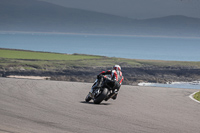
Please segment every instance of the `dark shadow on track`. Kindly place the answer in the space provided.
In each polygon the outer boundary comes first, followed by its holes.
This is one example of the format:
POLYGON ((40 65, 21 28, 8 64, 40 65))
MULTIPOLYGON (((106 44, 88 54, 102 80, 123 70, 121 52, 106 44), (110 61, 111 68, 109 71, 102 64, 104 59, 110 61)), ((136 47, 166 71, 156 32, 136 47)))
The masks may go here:
POLYGON ((111 105, 111 103, 105 103, 95 104, 92 102, 81 101, 80 103, 88 104, 99 105, 111 105))

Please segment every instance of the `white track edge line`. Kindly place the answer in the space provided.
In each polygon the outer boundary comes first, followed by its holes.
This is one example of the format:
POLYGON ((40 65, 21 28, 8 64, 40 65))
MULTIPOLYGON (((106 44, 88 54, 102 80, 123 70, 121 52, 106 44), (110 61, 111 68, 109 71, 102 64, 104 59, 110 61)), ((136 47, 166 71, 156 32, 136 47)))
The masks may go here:
POLYGON ((198 91, 193 93, 189 96, 192 100, 193 100, 198 103, 200 103, 200 101, 197 100, 193 98, 193 95, 197 93, 198 92, 200 91, 198 91))

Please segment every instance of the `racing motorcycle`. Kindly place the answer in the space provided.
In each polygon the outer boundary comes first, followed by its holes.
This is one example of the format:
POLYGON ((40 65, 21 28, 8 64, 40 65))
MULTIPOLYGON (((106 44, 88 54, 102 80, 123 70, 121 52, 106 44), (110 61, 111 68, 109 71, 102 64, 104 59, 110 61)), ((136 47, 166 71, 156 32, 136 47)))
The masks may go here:
POLYGON ((105 75, 103 78, 103 81, 101 85, 100 85, 101 87, 96 88, 98 87, 96 87, 100 79, 97 78, 92 86, 93 92, 88 92, 90 93, 86 96, 85 101, 88 102, 91 100, 94 100, 92 101, 96 104, 100 104, 103 100, 107 101, 111 98, 113 98, 116 94, 117 96, 117 91, 116 91, 110 87, 108 83, 105 81, 110 78, 106 77, 105 75))

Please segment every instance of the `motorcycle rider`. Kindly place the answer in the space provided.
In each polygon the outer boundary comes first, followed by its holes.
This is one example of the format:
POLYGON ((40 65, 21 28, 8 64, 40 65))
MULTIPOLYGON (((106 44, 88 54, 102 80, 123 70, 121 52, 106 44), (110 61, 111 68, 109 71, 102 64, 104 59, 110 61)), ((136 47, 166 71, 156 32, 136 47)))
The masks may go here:
POLYGON ((99 79, 97 85, 96 85, 92 87, 90 92, 90 96, 93 97, 93 93, 92 95, 94 89, 101 87, 103 80, 105 80, 105 83, 114 90, 115 95, 111 98, 115 100, 117 97, 118 92, 121 86, 123 79, 124 79, 122 75, 121 68, 119 65, 114 65, 112 69, 113 70, 103 71, 98 75, 97 74, 97 79, 99 79), (107 75, 109 74, 111 75, 111 79, 108 78, 102 75, 107 75))

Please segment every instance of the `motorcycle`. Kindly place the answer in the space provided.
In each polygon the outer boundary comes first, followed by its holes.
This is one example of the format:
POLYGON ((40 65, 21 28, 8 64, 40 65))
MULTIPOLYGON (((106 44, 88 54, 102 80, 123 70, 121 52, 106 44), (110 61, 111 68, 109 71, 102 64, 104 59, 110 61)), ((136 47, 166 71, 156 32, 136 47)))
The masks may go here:
POLYGON ((93 92, 88 92, 90 93, 86 96, 85 101, 88 102, 91 100, 93 100, 94 104, 100 104, 103 100, 107 101, 111 98, 113 98, 116 94, 117 96, 117 92, 108 85, 106 81, 106 80, 110 78, 107 78, 106 76, 103 77, 103 81, 101 85, 100 85, 101 87, 96 88, 98 87, 96 87, 100 79, 97 78, 92 86, 93 90, 93 92))

